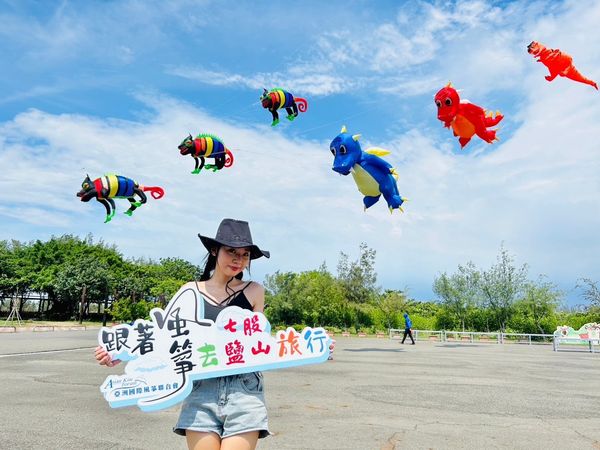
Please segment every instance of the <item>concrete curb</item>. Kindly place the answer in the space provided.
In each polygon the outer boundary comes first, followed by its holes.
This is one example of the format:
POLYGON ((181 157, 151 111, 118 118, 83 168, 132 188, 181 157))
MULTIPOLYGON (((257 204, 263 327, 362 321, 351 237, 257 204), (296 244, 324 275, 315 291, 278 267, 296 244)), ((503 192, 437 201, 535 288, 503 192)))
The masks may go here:
POLYGON ((87 329, 94 329, 94 327, 78 326, 55 326, 53 331, 84 331, 87 329))

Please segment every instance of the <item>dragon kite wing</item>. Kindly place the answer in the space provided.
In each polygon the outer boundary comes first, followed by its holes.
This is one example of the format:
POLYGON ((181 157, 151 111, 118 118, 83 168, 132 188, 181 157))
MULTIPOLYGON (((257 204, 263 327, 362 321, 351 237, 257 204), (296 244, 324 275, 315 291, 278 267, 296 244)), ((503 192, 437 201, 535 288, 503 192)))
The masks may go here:
POLYGON ((391 154, 391 151, 376 147, 372 147, 367 149, 366 148, 365 153, 366 153, 377 156, 385 156, 391 154))

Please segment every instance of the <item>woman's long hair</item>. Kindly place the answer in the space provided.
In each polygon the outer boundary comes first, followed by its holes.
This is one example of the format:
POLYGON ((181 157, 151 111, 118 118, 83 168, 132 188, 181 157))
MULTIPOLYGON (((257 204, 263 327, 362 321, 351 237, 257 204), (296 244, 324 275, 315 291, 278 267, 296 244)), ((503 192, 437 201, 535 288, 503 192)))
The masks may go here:
MULTIPOLYGON (((201 275, 200 276, 198 281, 206 281, 211 278, 212 274, 216 267, 216 263, 218 254, 222 246, 212 248, 208 253, 204 260, 205 261, 205 265, 201 275)), ((243 278, 243 271, 238 274, 234 277, 240 280, 243 278)), ((247 267, 248 272, 250 273, 250 261, 247 267)))

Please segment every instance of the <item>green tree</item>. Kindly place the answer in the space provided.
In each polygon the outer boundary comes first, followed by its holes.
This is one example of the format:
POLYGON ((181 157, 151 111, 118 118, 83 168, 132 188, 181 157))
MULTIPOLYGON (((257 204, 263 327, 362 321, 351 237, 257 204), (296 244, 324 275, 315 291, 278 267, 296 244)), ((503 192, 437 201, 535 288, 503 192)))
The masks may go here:
POLYGON ((473 308, 469 309, 466 320, 467 324, 467 328, 474 331, 483 332, 492 332, 497 331, 495 316, 492 311, 487 308, 475 305, 473 308))
POLYGON ((5 291, 10 297, 18 299, 20 302, 19 312, 22 312, 26 302, 22 300, 27 297, 30 292, 34 290, 36 274, 35 269, 31 244, 23 243, 13 239, 9 245, 11 255, 7 262, 11 272, 12 277, 4 279, 5 291))
POLYGON ((142 300, 134 302, 129 298, 122 298, 112 303, 110 310, 113 320, 123 322, 132 322, 138 319, 149 319, 149 314, 154 305, 153 303, 142 300))
MULTIPOLYGON (((107 246, 101 241, 95 244, 91 235, 83 239, 70 235, 64 235, 59 237, 52 237, 49 241, 43 242, 38 240, 30 245, 30 254, 32 278, 32 289, 38 292, 47 294, 49 302, 52 306, 50 314, 64 315, 72 308, 68 303, 72 301, 63 291, 61 295, 55 289, 58 275, 68 267, 75 265, 83 258, 89 260, 95 259, 109 268, 111 274, 119 270, 123 262, 122 258, 114 246, 107 246)), ((91 301, 92 299, 100 303, 103 299, 85 296, 91 301)), ((43 314, 42 303, 39 309, 43 314)), ((86 308, 90 304, 86 302, 86 308)))
POLYGON ((600 308, 600 289, 597 284, 598 283, 588 278, 583 278, 578 281, 577 288, 582 288, 583 290, 582 296, 589 302, 592 308, 600 308))
POLYGON ((115 300, 126 297, 131 299, 134 303, 143 299, 150 294, 150 290, 152 285, 152 266, 151 262, 140 260, 126 261, 116 277, 113 278, 113 292, 115 300))
POLYGON ((486 271, 481 274, 481 291, 483 299, 483 305, 491 310, 497 322, 499 328, 501 332, 505 332, 506 326, 512 315, 515 301, 523 291, 527 277, 527 265, 525 264, 519 268, 514 266, 514 260, 502 246, 496 264, 486 271))
POLYGON ((158 266, 161 278, 168 278, 182 281, 182 284, 195 279, 201 274, 201 268, 181 258, 170 257, 168 258, 161 258, 158 266))
POLYGON ((72 316, 76 311, 80 321, 82 320, 85 310, 85 305, 92 301, 100 303, 108 293, 110 275, 107 264, 91 255, 90 254, 64 264, 58 273, 55 280, 55 288, 63 300, 59 312, 72 316))
POLYGON ((282 273, 277 271, 272 275, 267 275, 265 281, 265 314, 271 323, 279 325, 288 324, 288 325, 301 323, 303 316, 301 303, 296 298, 295 280, 298 275, 292 272, 286 272, 282 273))
POLYGON ((344 301, 341 287, 331 275, 326 271, 318 270, 302 272, 295 280, 296 292, 296 298, 302 306, 303 314, 303 323, 312 326, 337 325, 340 308, 344 301))
POLYGON ((163 279, 156 279, 152 285, 150 289, 150 295, 158 301, 160 305, 165 306, 168 302, 181 287, 185 283, 180 280, 169 278, 163 279))
POLYGON ((9 242, 7 241, 0 241, 0 297, 10 296, 14 292, 15 278, 15 264, 13 252, 9 242))
POLYGON ((200 268, 181 258, 161 258, 158 264, 152 264, 148 266, 149 278, 149 293, 151 297, 158 300, 161 305, 165 305, 179 289, 182 285, 192 280, 197 279, 201 272, 200 268))
POLYGON ((515 307, 516 317, 513 318, 513 328, 520 332, 545 334, 553 332, 556 328, 557 322, 556 311, 562 299, 562 293, 556 287, 556 286, 540 277, 537 283, 528 281, 524 285, 522 299, 516 302, 515 307))
POLYGON ((481 275, 472 262, 468 262, 465 266, 459 265, 458 272, 450 276, 444 273, 434 280, 433 287, 433 291, 441 300, 445 308, 453 315, 463 331, 465 331, 465 325, 469 311, 476 303, 477 296, 480 288, 480 281, 481 275))
POLYGON ((345 291, 345 295, 348 301, 355 303, 366 303, 372 300, 377 293, 376 284, 376 273, 374 267, 376 254, 376 250, 370 249, 364 242, 359 245, 360 253, 359 258, 355 261, 350 261, 348 255, 340 251, 340 257, 337 268, 338 276, 337 277, 345 291))
POLYGON ((402 291, 390 290, 386 290, 378 299, 377 304, 378 308, 382 312, 385 325, 389 328, 400 328, 400 317, 402 313, 406 308, 407 304, 407 300, 406 296, 402 291))
POLYGON ((268 275, 265 282, 266 296, 266 306, 265 313, 271 322, 281 325, 343 326, 346 303, 341 285, 337 281, 327 270, 323 264, 318 270, 307 271, 297 274, 289 272, 285 273, 277 272, 273 275, 268 275))

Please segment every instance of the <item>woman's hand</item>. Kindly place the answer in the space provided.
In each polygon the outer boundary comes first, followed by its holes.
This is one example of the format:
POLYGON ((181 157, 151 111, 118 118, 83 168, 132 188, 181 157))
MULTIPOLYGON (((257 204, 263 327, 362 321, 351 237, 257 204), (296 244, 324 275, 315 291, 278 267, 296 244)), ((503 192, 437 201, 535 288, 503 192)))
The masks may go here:
POLYGON ((110 356, 106 350, 102 346, 98 346, 95 350, 95 359, 98 361, 100 365, 105 365, 108 367, 114 367, 122 361, 118 359, 112 360, 110 356))
POLYGON ((332 360, 333 359, 333 355, 334 349, 336 342, 334 339, 331 339, 331 343, 329 347, 329 351, 330 351, 329 355, 328 360, 332 360))

